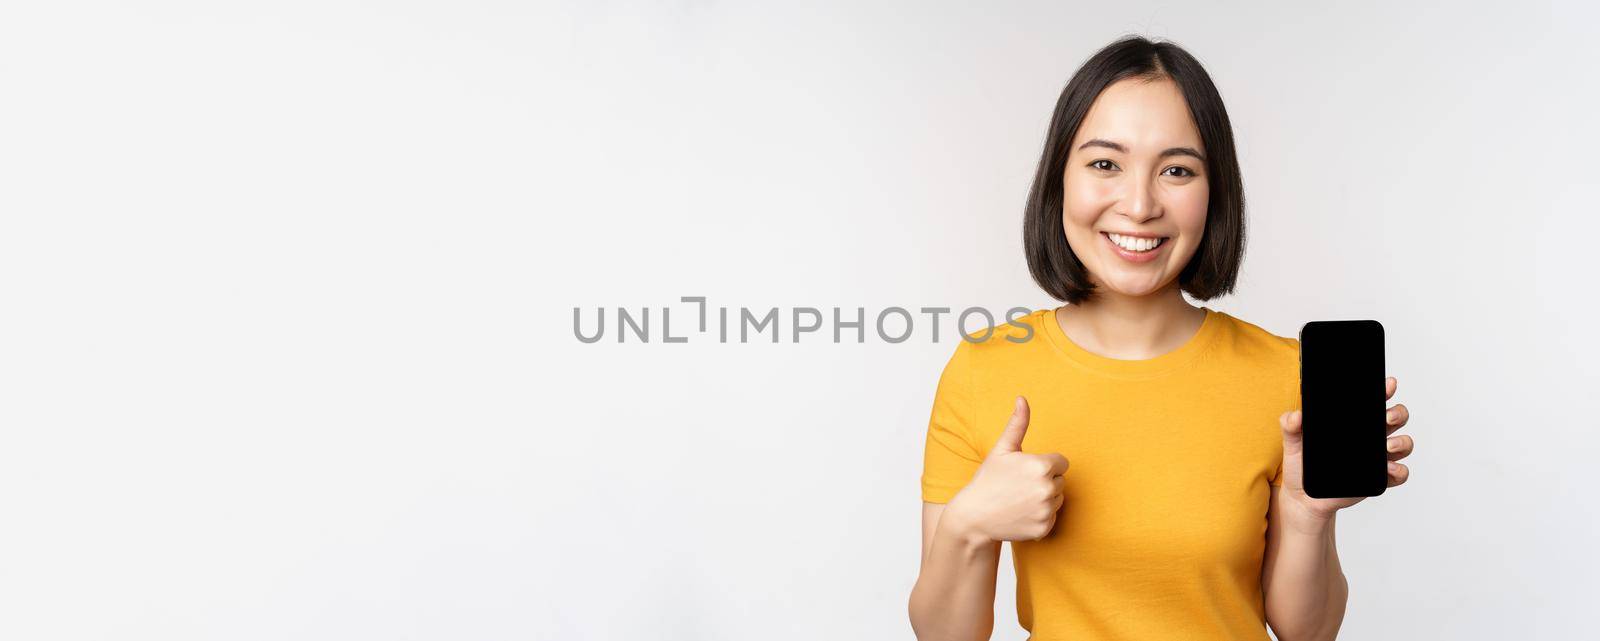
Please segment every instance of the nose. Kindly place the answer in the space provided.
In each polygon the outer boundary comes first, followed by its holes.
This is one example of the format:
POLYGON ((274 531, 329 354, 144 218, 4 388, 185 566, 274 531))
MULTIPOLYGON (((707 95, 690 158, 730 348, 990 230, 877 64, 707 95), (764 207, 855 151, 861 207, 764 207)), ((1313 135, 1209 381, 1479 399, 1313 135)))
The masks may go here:
POLYGON ((1123 200, 1123 215, 1135 222, 1141 223, 1145 221, 1159 216, 1160 209, 1149 184, 1140 180, 1135 180, 1129 185, 1128 190, 1123 200))

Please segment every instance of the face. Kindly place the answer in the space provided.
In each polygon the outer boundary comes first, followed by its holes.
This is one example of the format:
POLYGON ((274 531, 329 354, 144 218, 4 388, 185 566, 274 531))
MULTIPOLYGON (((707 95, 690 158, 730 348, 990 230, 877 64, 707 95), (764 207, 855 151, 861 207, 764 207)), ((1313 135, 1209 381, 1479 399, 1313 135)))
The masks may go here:
POLYGON ((1072 143, 1064 176, 1063 224, 1068 243, 1088 271, 1099 295, 1111 292, 1127 296, 1145 296, 1162 290, 1174 281, 1197 249, 1205 227, 1209 188, 1201 138, 1178 87, 1170 80, 1147 81, 1130 77, 1106 88, 1092 104, 1072 143))

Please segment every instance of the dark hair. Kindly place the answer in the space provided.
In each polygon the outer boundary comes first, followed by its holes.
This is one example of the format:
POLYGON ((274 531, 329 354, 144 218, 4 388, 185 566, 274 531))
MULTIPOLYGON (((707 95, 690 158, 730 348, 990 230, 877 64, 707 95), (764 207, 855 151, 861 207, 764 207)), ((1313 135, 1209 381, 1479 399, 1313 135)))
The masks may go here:
POLYGON ((1026 257, 1033 279, 1051 296, 1072 304, 1090 299, 1094 287, 1083 264, 1068 245, 1063 226, 1063 177, 1072 142, 1090 106, 1105 88, 1125 78, 1172 79, 1184 97, 1204 145, 1210 194, 1204 233, 1195 254, 1177 277, 1181 289, 1198 300, 1208 300, 1232 291, 1243 258, 1245 235, 1243 188, 1231 128, 1221 96, 1202 65, 1181 47, 1170 42, 1155 42, 1139 36, 1126 36, 1100 50, 1080 67, 1060 94, 1026 205, 1023 231, 1026 257))

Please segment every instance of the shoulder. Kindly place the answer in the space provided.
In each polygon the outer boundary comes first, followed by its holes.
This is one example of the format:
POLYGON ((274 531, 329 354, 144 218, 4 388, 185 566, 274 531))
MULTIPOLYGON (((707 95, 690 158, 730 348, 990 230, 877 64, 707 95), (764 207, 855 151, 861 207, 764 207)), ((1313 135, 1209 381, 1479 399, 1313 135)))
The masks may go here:
POLYGON ((1299 357, 1299 342, 1297 338, 1279 336, 1257 325, 1226 313, 1218 311, 1218 318, 1223 324, 1223 334, 1235 353, 1246 358, 1278 364, 1297 364, 1299 357))
POLYGON ((973 353, 996 357, 1014 355, 1030 346, 1044 343, 1045 322, 1053 322, 1052 308, 1040 309, 1024 314, 1020 313, 1023 308, 1019 308, 995 324, 981 328, 966 330, 964 337, 959 327, 956 339, 962 344, 958 349, 967 349, 973 353))
POLYGON ((1053 322, 1052 309, 1046 308, 1025 313, 1011 313, 994 324, 986 327, 970 328, 956 328, 955 335, 951 338, 956 344, 953 348, 952 361, 960 365, 979 369, 1038 356, 1041 348, 1047 345, 1044 322, 1053 322))
POLYGON ((1219 310, 1217 314, 1231 334, 1240 342, 1270 350, 1281 351, 1293 351, 1298 349, 1299 341, 1293 337, 1279 336, 1258 325, 1219 310))

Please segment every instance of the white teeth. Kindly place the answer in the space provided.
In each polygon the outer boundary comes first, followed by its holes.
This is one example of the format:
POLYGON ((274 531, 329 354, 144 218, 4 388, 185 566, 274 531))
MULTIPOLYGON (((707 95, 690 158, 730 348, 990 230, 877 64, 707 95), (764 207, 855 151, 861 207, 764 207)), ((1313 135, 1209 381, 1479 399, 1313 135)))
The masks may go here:
POLYGON ((1166 239, 1159 239, 1132 237, 1113 233, 1107 233, 1108 237, 1116 244, 1126 250, 1136 252, 1142 252, 1151 250, 1160 245, 1166 239))

